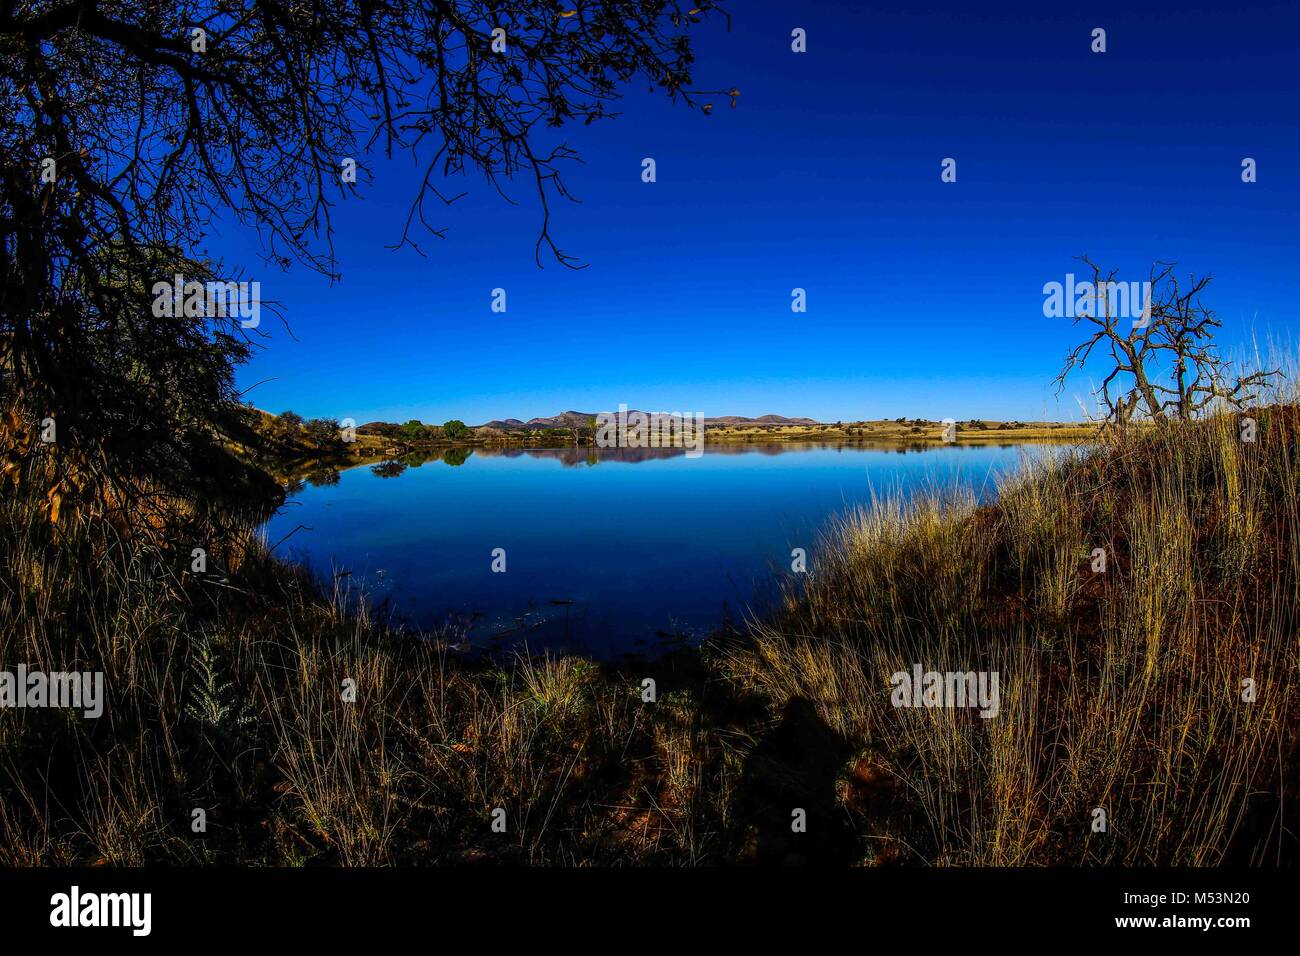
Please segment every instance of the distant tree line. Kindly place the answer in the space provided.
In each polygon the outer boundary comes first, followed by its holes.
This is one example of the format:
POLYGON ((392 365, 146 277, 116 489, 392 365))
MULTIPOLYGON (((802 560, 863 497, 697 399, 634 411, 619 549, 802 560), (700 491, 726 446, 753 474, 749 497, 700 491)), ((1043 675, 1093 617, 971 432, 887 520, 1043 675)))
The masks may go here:
MULTIPOLYGON (((292 446, 305 444, 317 447, 328 447, 344 444, 342 426, 331 418, 317 418, 307 419, 292 410, 286 410, 278 415, 270 416, 264 428, 265 437, 278 444, 292 446)), ((416 419, 412 419, 403 424, 380 422, 370 423, 357 429, 358 433, 411 442, 428 441, 456 441, 472 438, 475 432, 461 420, 453 419, 441 425, 426 424, 416 419)))
POLYGON ((378 422, 363 426, 359 431, 364 434, 373 434, 388 438, 401 439, 408 441, 464 440, 473 437, 474 433, 463 421, 454 419, 448 421, 441 425, 426 424, 416 419, 412 419, 403 424, 378 422))

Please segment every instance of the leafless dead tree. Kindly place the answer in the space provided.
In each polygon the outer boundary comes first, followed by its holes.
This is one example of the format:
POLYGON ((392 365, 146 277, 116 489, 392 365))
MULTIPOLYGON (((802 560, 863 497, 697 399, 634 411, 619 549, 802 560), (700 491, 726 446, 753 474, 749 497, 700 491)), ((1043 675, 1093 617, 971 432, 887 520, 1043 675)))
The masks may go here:
POLYGON ((1101 268, 1085 256, 1080 258, 1092 271, 1091 289, 1080 296, 1084 307, 1075 310, 1074 321, 1094 327, 1090 336, 1070 351, 1055 381, 1058 394, 1064 389, 1067 377, 1100 351, 1110 368, 1095 392, 1105 410, 1106 420, 1122 426, 1139 417, 1154 421, 1189 420, 1217 403, 1233 409, 1253 404, 1280 370, 1261 370, 1239 375, 1213 344, 1214 332, 1223 324, 1201 298, 1212 277, 1190 275, 1184 285, 1175 274, 1176 264, 1159 262, 1152 266, 1140 315, 1127 318, 1123 316, 1135 303, 1127 285, 1118 281, 1116 269, 1103 276, 1101 268), (1118 307, 1125 298, 1130 308, 1118 307), (1132 322, 1126 333, 1122 326, 1132 322))

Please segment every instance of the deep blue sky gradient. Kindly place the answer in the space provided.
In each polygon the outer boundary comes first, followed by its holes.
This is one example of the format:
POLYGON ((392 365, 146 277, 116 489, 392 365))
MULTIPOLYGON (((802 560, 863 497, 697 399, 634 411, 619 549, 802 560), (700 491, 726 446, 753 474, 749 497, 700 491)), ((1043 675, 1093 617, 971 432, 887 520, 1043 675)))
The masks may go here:
POLYGON ((1042 285, 1083 267, 1072 258, 1084 253, 1139 280, 1157 258, 1216 276, 1208 298, 1225 322, 1222 343, 1231 351, 1255 337, 1291 343, 1296 322, 1300 149, 1300 7, 1296 4, 1032 4, 785 2, 733 3, 730 33, 713 19, 697 31, 697 87, 741 89, 735 110, 720 96, 707 117, 635 87, 621 102, 619 119, 561 131, 585 161, 568 169, 567 184, 582 203, 553 202, 553 233, 562 248, 591 264, 580 273, 532 260, 540 212, 528 182, 515 183, 509 207, 478 177, 445 185, 470 196, 439 214, 448 236, 423 242, 429 258, 387 248, 399 235, 419 173, 411 159, 368 158, 377 175, 361 199, 336 206, 338 284, 298 267, 286 273, 260 266, 255 241, 231 227, 209 248, 263 282, 263 296, 281 302, 294 335, 264 319, 270 339, 238 379, 258 407, 339 418, 470 422, 617 407, 749 415, 776 413, 834 421, 888 416, 1075 419, 1089 381, 1079 377, 1058 403, 1050 381, 1080 330, 1042 316, 1042 285), (1258 160, 1259 182, 1242 184, 1239 165, 1246 155, 1258 160), (1097 25, 1108 31, 1108 53, 1090 53, 1090 32, 1097 25), (958 183, 940 183, 942 158, 958 159, 958 183), (507 289, 508 313, 489 311, 491 289, 507 289), (808 289, 808 313, 791 313, 790 291, 808 289), (808 30, 808 53, 790 52, 790 31, 808 30), (658 163, 658 183, 641 183, 641 159, 658 163))

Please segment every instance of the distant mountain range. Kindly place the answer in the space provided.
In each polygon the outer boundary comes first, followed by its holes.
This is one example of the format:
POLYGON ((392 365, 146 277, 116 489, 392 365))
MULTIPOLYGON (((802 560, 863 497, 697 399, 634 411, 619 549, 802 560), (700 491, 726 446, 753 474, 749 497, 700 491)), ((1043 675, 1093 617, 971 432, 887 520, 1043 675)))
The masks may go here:
MULTIPOLYGON (((474 427, 495 429, 508 432, 556 428, 586 427, 590 419, 596 418, 597 412, 581 412, 569 410, 550 417, 538 417, 525 421, 514 418, 490 421, 474 427)), ((705 426, 788 425, 816 425, 821 423, 809 418, 790 418, 770 414, 755 418, 740 416, 719 416, 705 419, 705 426)), ((636 410, 629 410, 627 414, 631 414, 636 410)))

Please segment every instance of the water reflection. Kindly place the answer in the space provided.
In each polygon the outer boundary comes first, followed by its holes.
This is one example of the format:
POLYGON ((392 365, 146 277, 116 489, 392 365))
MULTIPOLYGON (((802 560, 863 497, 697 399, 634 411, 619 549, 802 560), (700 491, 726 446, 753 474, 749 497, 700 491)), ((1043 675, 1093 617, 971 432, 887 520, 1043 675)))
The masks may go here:
MULTIPOLYGON (((474 456, 484 459, 515 459, 524 458, 555 461, 566 467, 590 467, 606 462, 632 464, 686 457, 686 448, 600 448, 583 445, 558 447, 484 446, 413 450, 401 456, 366 463, 374 475, 381 478, 399 477, 409 468, 418 468, 432 461, 457 468, 474 456)), ((939 452, 956 452, 995 449, 1005 450, 1022 447, 1022 443, 988 441, 968 444, 944 444, 933 442, 878 442, 864 441, 720 443, 705 446, 705 454, 715 456, 757 455, 770 456, 817 451, 848 453, 870 450, 905 455, 939 452)), ((305 476, 303 480, 314 487, 337 483, 339 471, 362 465, 342 462, 336 467, 323 466, 305 476)))
POLYGON ((598 449, 590 447, 447 447, 347 465, 342 471, 315 466, 289 486, 289 500, 266 527, 269 542, 286 541, 278 552, 304 561, 328 581, 342 573, 387 612, 419 628, 454 628, 477 647, 520 641, 606 657, 683 640, 694 641, 774 599, 775 583, 790 576, 792 548, 806 549, 809 570, 816 567, 819 532, 833 516, 886 495, 961 483, 979 495, 992 492, 998 476, 1032 453, 1026 446, 998 442, 966 445, 817 442, 708 445, 698 459, 677 448, 598 449), (508 572, 494 572, 492 555, 501 548, 508 557, 508 572))

